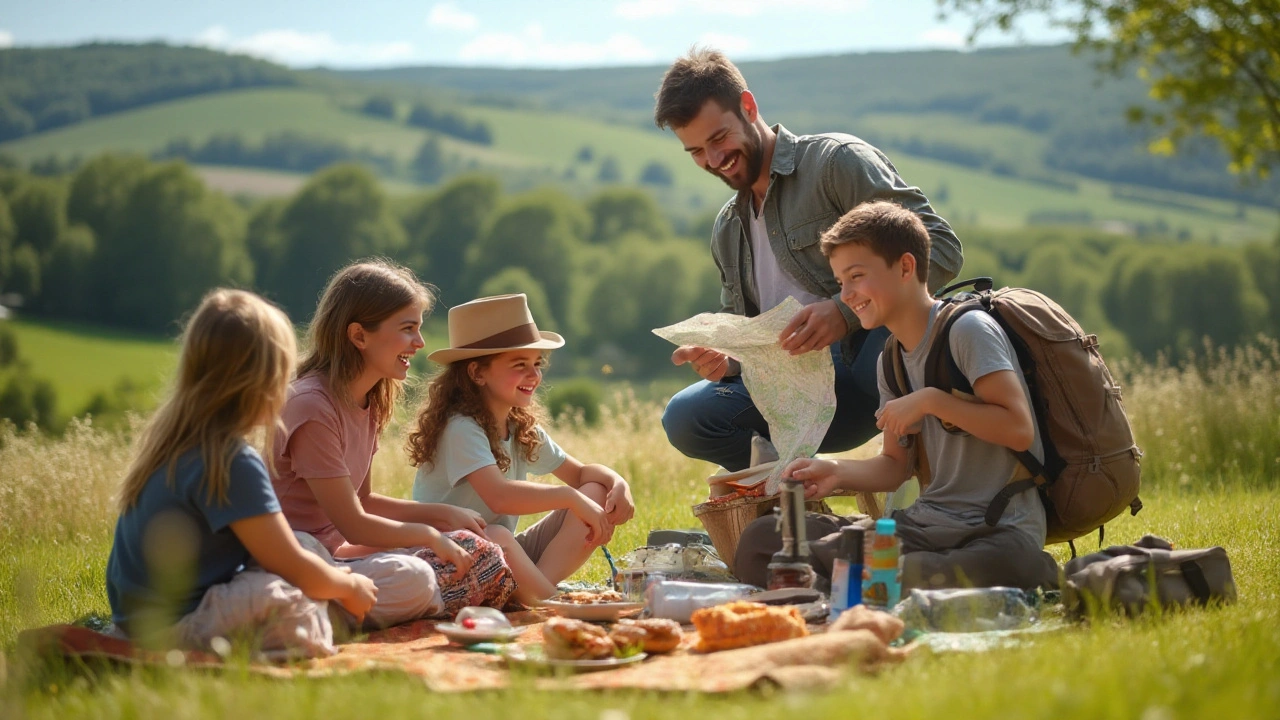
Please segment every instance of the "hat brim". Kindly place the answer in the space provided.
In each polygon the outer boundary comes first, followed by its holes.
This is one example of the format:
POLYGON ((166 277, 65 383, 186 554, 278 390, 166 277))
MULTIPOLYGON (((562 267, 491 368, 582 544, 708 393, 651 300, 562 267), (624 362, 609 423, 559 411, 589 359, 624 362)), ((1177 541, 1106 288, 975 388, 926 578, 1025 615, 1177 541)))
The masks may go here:
POLYGON ((444 365, 463 360, 517 350, 533 349, 542 350, 551 350, 563 347, 565 343, 563 337, 555 333, 546 331, 538 331, 542 339, 536 342, 508 347, 494 348, 446 348, 435 351, 428 355, 429 360, 444 365))

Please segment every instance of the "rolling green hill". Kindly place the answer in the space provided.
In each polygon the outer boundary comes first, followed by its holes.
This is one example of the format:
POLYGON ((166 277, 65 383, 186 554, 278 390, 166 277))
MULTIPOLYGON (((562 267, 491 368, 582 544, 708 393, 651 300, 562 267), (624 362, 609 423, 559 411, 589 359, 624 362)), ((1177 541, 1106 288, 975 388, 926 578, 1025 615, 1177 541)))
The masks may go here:
POLYGON ((176 347, 170 339, 74 323, 22 320, 7 321, 17 337, 20 357, 29 363, 32 376, 52 381, 57 393, 57 412, 65 418, 80 413, 97 393, 112 393, 123 382, 131 386, 148 406, 167 379, 176 361, 176 347))
MULTIPOLYGON (((108 151, 154 152, 176 137, 203 140, 216 133, 235 132, 253 140, 286 129, 331 138, 392 155, 407 164, 428 133, 394 122, 372 118, 349 109, 340 97, 312 88, 245 90, 213 94, 151 106, 0 144, 0 150, 29 161, 53 154, 88 156, 108 151)), ((1261 208, 1174 192, 1132 190, 1143 200, 1115 198, 1110 184, 1058 171, 1052 175, 1077 191, 889 150, 904 176, 936 200, 943 212, 966 222, 1016 228, 1031 219, 1102 222, 1115 221, 1229 241, 1272 236, 1277 224, 1275 214, 1261 208)), ((673 172, 675 187, 654 192, 672 214, 689 216, 717 209, 729 195, 726 187, 691 163, 672 136, 647 129, 555 112, 476 106, 465 109, 469 116, 486 121, 493 130, 494 144, 486 147, 439 136, 445 152, 457 155, 461 162, 496 171, 513 190, 537 182, 556 182, 588 191, 605 157, 615 157, 625 181, 634 182, 646 162, 659 161, 673 172), (577 152, 584 146, 592 148, 593 161, 580 163, 577 152)), ((872 133, 903 141, 926 134, 934 125, 942 130, 931 137, 957 142, 967 138, 993 148, 991 156, 1021 168, 1043 171, 1033 160, 1047 141, 1027 129, 924 115, 883 113, 866 115, 862 122, 872 133)), ((204 172, 219 189, 234 193, 277 195, 295 191, 305 176, 241 168, 210 168, 204 172)), ((392 181, 392 188, 407 191, 411 185, 392 181)))
MULTIPOLYGON (((1142 85, 1133 79, 1098 84, 1087 62, 1058 47, 974 52, 881 53, 744 63, 742 68, 761 98, 766 118, 798 132, 836 129, 860 135, 885 149, 912 183, 921 186, 946 213, 968 222, 1014 227, 1030 223, 1122 223, 1129 228, 1226 241, 1272 236, 1278 226, 1269 186, 1247 189, 1242 197, 1211 199, 1205 195, 1232 195, 1232 180, 1204 160, 1150 158, 1114 139, 1124 106, 1142 96, 1142 85), (1098 146, 1067 152, 1079 132, 1096 132, 1098 146), (1213 191, 1177 192, 1168 187, 1206 187, 1213 191), (1125 183, 1107 177, 1108 172, 1129 178, 1125 183)), ((651 189, 670 215, 688 221, 719 208, 729 192, 688 160, 672 137, 651 126, 652 98, 662 67, 560 71, 429 68, 300 74, 301 86, 231 90, 153 104, 0 143, 0 151, 28 164, 49 157, 87 157, 106 151, 156 152, 175 139, 201 143, 217 135, 235 134, 251 144, 284 131, 332 141, 393 158, 397 169, 385 178, 398 190, 413 188, 409 166, 427 138, 436 138, 452 172, 479 169, 497 173, 510 191, 551 182, 582 196, 599 188, 602 164, 615 164, 622 183, 634 184, 647 163, 659 162, 672 172, 673 186, 651 189), (411 104, 427 98, 490 128, 494 143, 484 146, 408 125, 401 120, 411 104), (364 114, 357 108, 374 93, 394 98, 401 117, 387 120, 364 114)), ((304 180, 304 175, 247 168, 207 168, 201 172, 220 190, 256 196, 292 193, 304 180)))

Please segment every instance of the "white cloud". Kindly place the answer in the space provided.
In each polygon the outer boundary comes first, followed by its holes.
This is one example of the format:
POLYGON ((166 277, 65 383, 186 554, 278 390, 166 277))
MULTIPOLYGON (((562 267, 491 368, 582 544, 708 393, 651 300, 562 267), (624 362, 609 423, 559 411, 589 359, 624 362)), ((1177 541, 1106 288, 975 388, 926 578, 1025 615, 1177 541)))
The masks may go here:
POLYGON ((477 16, 465 12, 451 2, 445 2, 434 5, 427 16, 427 25, 430 27, 462 32, 470 32, 478 28, 479 22, 477 16))
POLYGON ((631 20, 644 19, 655 17, 666 17, 676 14, 680 9, 682 4, 680 0, 625 0, 615 5, 615 14, 625 19, 631 20))
POLYGON ((250 55, 292 66, 313 66, 317 65, 350 66, 377 65, 412 60, 416 54, 412 44, 404 41, 377 43, 345 43, 337 41, 327 32, 309 33, 290 29, 270 30, 235 39, 224 26, 211 26, 195 38, 196 44, 235 53, 250 55))
POLYGON ((588 64, 620 64, 650 62, 657 58, 657 54, 632 35, 617 32, 598 42, 548 41, 540 24, 530 24, 520 33, 489 33, 481 35, 463 47, 458 55, 461 61, 553 66, 564 66, 588 64))
POLYGON ((13 46, 14 42, 14 37, 13 33, 7 30, 0 29, 0 48, 8 48, 13 46))
POLYGON ((697 44, 720 51, 730 56, 742 54, 750 48, 751 44, 748 39, 738 36, 715 33, 706 33, 699 37, 697 44))
POLYGON ((966 36, 958 30, 942 27, 936 27, 919 34, 920 41, 925 45, 931 48, 960 49, 966 47, 966 36))
POLYGON ((754 17, 773 12, 793 12, 800 10, 823 11, 831 13, 847 13, 861 10, 867 5, 867 0, 793 0, 783 3, 772 0, 623 0, 615 4, 615 14, 625 19, 634 20, 673 16, 679 13, 743 17, 754 17))

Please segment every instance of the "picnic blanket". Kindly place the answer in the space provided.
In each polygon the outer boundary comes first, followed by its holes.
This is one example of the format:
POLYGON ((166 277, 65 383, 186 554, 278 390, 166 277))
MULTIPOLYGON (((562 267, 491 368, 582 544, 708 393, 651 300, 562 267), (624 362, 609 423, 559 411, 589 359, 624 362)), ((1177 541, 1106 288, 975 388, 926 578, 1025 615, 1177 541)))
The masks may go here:
MULTIPOLYGON (((341 645, 335 656, 282 665, 251 661, 249 671, 275 678, 322 677, 374 671, 402 672, 422 679, 427 688, 438 693, 504 689, 528 679, 532 687, 548 690, 597 689, 638 689, 658 691, 720 693, 771 686, 787 689, 822 689, 836 686, 850 669, 869 674, 904 660, 908 652, 890 647, 871 629, 838 630, 772 644, 709 654, 690 653, 692 634, 672 655, 652 657, 643 662, 608 671, 547 677, 514 674, 503 658, 451 646, 432 621, 420 620, 373 633, 363 641, 341 645)), ((141 649, 130 642, 81 627, 56 624, 20 634, 20 646, 30 651, 76 659, 102 659, 131 664, 218 670, 227 666, 222 657, 212 653, 172 650, 166 652, 141 649)), ((513 625, 527 629, 515 641, 527 644, 541 642, 541 625, 548 614, 536 611, 509 614, 513 625)))

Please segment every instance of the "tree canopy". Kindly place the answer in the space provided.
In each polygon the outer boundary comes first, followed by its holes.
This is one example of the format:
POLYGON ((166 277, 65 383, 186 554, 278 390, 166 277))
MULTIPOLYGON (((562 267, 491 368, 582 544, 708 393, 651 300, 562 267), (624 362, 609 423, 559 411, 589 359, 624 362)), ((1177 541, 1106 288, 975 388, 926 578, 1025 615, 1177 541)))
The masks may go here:
POLYGON ((1047 14, 1051 22, 1076 34, 1076 48, 1100 51, 1100 68, 1120 76, 1136 65, 1139 76, 1149 83, 1151 97, 1158 103, 1153 110, 1135 106, 1127 112, 1131 120, 1148 123, 1159 135, 1150 146, 1154 152, 1168 154, 1198 134, 1217 140, 1229 156, 1232 170, 1265 178, 1280 161, 1280 44, 1275 36, 1280 23, 1280 3, 1275 0, 1215 0, 1209 3, 1186 0, 938 0, 940 6, 971 15, 975 20, 971 39, 987 28, 1012 29, 1020 17, 1034 13, 1047 14))

